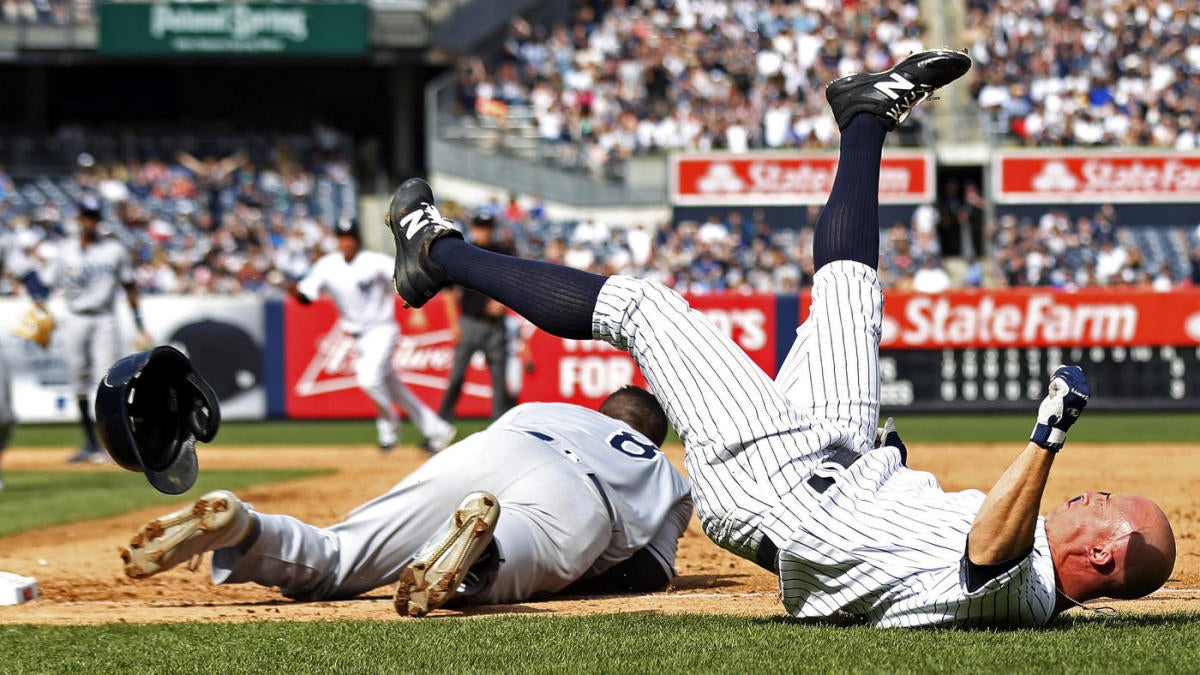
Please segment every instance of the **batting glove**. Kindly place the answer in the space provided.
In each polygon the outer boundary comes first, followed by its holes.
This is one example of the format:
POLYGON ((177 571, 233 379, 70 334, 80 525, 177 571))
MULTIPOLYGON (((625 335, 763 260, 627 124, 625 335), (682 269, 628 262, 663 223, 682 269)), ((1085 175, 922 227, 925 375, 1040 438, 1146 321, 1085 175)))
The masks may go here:
POLYGON ((1048 385, 1048 394, 1039 405, 1037 423, 1029 440, 1041 447, 1056 453, 1064 444, 1068 430, 1080 416, 1091 394, 1081 367, 1060 365, 1054 372, 1048 385))

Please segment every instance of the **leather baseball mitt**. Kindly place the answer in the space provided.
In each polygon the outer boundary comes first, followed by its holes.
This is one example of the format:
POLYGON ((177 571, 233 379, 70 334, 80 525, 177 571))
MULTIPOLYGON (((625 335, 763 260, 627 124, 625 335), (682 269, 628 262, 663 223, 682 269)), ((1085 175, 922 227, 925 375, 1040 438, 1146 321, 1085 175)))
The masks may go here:
POLYGON ((30 307, 22 317, 19 324, 10 332, 15 336, 33 341, 45 350, 49 344, 56 324, 51 314, 35 305, 30 307))

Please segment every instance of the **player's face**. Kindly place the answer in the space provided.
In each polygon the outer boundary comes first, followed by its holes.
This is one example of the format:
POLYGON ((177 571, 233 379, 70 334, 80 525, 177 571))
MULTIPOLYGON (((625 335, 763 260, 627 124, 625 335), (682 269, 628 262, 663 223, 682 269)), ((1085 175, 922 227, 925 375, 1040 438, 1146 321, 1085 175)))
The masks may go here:
POLYGON ((1071 499, 1049 513, 1045 517, 1047 534, 1053 541, 1070 542, 1090 546, 1100 542, 1108 541, 1131 530, 1126 512, 1130 506, 1129 502, 1132 496, 1096 491, 1089 491, 1071 499))
POLYGON ((359 250, 359 242, 355 237, 347 235, 339 235, 337 241, 339 250, 347 261, 352 260, 356 255, 359 250))

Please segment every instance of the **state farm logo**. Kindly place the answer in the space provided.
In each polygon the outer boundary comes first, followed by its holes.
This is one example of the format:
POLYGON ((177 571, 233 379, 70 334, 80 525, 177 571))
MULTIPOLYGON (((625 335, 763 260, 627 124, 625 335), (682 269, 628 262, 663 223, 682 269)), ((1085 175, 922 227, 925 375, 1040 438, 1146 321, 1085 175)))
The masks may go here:
POLYGON ((1122 155, 1096 156, 1087 155, 1035 160, 1018 157, 1006 157, 1002 164, 1003 182, 1008 193, 1037 193, 1049 195, 1063 193, 1112 196, 1133 195, 1139 197, 1157 194, 1179 197, 1187 193, 1200 192, 1200 157, 1193 156, 1147 155, 1132 157, 1122 155))
MULTIPOLYGON (((294 385, 294 393, 302 398, 358 388, 355 368, 358 357, 356 340, 335 326, 331 331, 320 337, 315 353, 294 385)), ((445 390, 447 375, 452 363, 454 347, 449 329, 401 336, 390 362, 406 384, 445 390)), ((463 390, 465 394, 491 396, 491 388, 466 383, 463 390)))
POLYGON ((1044 164, 1041 171, 1033 177, 1032 182, 1033 190, 1041 192, 1056 191, 1073 192, 1080 182, 1071 172, 1067 165, 1060 161, 1049 161, 1044 164))
POLYGON ((732 193, 743 192, 745 184, 732 165, 725 162, 715 162, 708 165, 707 172, 697 179, 697 190, 702 193, 709 194, 732 193))
POLYGON ((1139 313, 1137 306, 1129 302, 1064 304, 1055 302, 1053 295, 1032 295, 1020 302, 998 304, 994 298, 985 296, 970 304, 955 304, 947 299, 915 295, 904 305, 903 320, 887 320, 881 342, 885 346, 917 346, 1121 344, 1132 342, 1137 332, 1139 313))

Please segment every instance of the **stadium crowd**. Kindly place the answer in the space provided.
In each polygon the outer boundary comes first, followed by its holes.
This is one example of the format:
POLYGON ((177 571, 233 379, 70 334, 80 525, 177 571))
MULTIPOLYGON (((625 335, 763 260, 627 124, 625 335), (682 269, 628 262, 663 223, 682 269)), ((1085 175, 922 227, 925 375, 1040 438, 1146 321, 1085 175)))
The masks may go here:
POLYGON ((556 146, 559 162, 601 173, 614 162, 633 155, 683 149, 830 148, 837 143, 837 129, 823 98, 824 83, 848 73, 885 68, 920 48, 921 29, 914 0, 888 0, 876 3, 813 2, 793 3, 765 0, 662 2, 651 0, 610 0, 579 3, 572 21, 548 29, 513 18, 500 57, 486 62, 478 57, 466 57, 459 63, 455 92, 458 112, 505 128, 530 117, 542 142, 556 146))
MULTIPOLYGON (((228 294, 248 292, 277 296, 281 280, 301 277, 315 258, 333 248, 332 226, 338 218, 354 216, 355 184, 340 155, 319 156, 304 165, 286 158, 255 164, 244 153, 199 159, 181 151, 171 160, 102 164, 85 155, 73 176, 14 184, 0 166, 0 233, 29 256, 52 256, 54 242, 72 233, 72 196, 92 191, 106 203, 106 227, 129 246, 135 258, 138 289, 146 293, 228 294)), ((1072 217, 1052 207, 1036 218, 1002 214, 988 227, 977 187, 968 183, 960 200, 951 186, 940 203, 917 206, 909 217, 886 225, 881 235, 880 277, 885 287, 935 293, 958 287, 1044 286, 1068 289, 1089 286, 1142 286, 1164 291, 1180 283, 1200 283, 1200 232, 1180 227, 1121 226, 1111 205, 1099 208, 1093 215, 1072 217)), ((469 208, 447 200, 443 209, 447 216, 464 222, 480 210, 495 216, 502 234, 522 257, 548 260, 604 274, 628 274, 656 280, 685 292, 794 292, 810 284, 813 271, 811 237, 819 206, 810 208, 804 225, 795 228, 770 222, 763 209, 715 211, 699 219, 618 227, 596 219, 565 223, 548 218, 544 205, 513 197, 469 208)), ((15 292, 13 284, 2 284, 0 293, 15 292)))
MULTIPOLYGON (((230 294, 244 292, 276 293, 278 279, 303 275, 314 257, 333 248, 329 234, 336 219, 355 216, 357 188, 346 161, 338 153, 317 153, 303 163, 283 151, 259 164, 245 152, 199 158, 181 150, 172 157, 133 162, 101 162, 87 154, 81 155, 71 176, 42 176, 16 184, 0 166, 0 229, 17 255, 32 256, 34 261, 54 255, 55 242, 74 233, 75 202, 85 193, 96 194, 105 206, 103 227, 126 244, 135 258, 137 286, 145 293, 230 294)), ((0 292, 12 292, 15 288, 9 283, 0 292)))
POLYGON ((1031 2, 1024 0, 969 0, 964 37, 976 62, 973 87, 979 104, 995 133, 1014 143, 1035 146, 1152 146, 1192 150, 1200 144, 1200 60, 1200 0, 1141 2, 1133 0, 1093 0, 1066 2, 1031 2))

